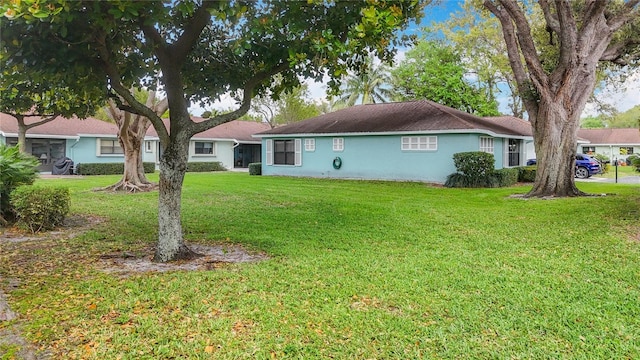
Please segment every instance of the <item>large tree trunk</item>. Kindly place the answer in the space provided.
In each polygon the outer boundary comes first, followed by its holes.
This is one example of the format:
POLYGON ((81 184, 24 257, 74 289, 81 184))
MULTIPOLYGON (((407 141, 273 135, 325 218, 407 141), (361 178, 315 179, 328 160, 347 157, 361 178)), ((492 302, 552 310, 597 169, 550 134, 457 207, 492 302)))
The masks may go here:
POLYGON ((577 196, 585 194, 576 188, 574 178, 578 117, 567 113, 564 106, 559 102, 544 101, 540 103, 537 118, 532 119, 532 123, 535 142, 534 142, 538 165, 535 183, 532 189, 526 196, 530 197, 563 196, 577 196))
POLYGON ((106 190, 117 191, 126 191, 130 192, 147 191, 154 189, 156 185, 150 182, 145 176, 142 155, 142 145, 145 135, 150 123, 146 118, 138 117, 134 122, 127 126, 119 122, 120 131, 118 138, 124 154, 124 170, 122 178, 115 184, 105 188, 106 190))
POLYGON ((181 221, 181 192, 187 165, 189 138, 181 139, 172 137, 169 143, 164 150, 160 163, 159 199, 158 210, 159 229, 158 240, 154 261, 163 262, 185 259, 190 259, 200 256, 184 245, 181 221))

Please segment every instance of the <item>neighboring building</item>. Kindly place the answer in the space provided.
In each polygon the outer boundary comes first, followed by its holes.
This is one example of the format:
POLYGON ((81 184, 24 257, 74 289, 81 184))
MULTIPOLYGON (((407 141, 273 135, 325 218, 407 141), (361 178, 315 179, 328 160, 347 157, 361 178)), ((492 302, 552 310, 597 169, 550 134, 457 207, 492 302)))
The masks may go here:
MULTIPOLYGON (((26 150, 41 161, 40 172, 52 172, 53 163, 62 158, 67 157, 73 160, 75 164, 84 163, 96 163, 123 162, 124 156, 117 137, 117 125, 92 118, 82 119, 75 118, 67 119, 60 117, 50 122, 30 129, 26 135, 26 150)), ((270 128, 268 124, 236 120, 218 126, 196 135, 190 141, 189 162, 220 161, 228 170, 237 167, 247 167, 249 162, 260 162, 260 142, 250 135, 270 128)), ((18 130, 17 121, 9 115, 0 113, 0 144, 17 145, 18 130)), ((151 126, 144 141, 142 153, 143 161, 159 164, 160 149, 158 136, 151 126)), ((202 118, 194 118, 195 121, 202 121, 202 118)), ((37 119, 30 119, 28 123, 37 119)))
POLYGON ((606 129, 578 129, 578 136, 588 141, 588 143, 582 144, 578 144, 577 152, 587 154, 600 154, 605 156, 612 160, 625 160, 630 154, 640 154, 640 130, 637 128, 608 128, 606 129))
POLYGON ((529 143, 533 141, 531 127, 527 121, 512 117, 482 118, 429 101, 420 101, 359 105, 299 122, 265 131, 254 136, 262 139, 262 175, 278 175, 339 178, 374 179, 409 181, 444 182, 449 174, 457 172, 452 159, 455 153, 473 151, 486 151, 495 155, 496 169, 524 165, 528 156, 526 152, 529 143))

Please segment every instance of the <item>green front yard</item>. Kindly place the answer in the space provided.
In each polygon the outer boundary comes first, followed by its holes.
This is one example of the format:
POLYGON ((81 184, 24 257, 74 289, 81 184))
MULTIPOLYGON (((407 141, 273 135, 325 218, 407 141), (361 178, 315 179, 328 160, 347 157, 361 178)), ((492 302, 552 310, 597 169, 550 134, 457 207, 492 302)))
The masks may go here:
POLYGON ((250 176, 242 173, 187 174, 183 195, 183 224, 187 242, 205 244, 235 243, 270 256, 270 260, 247 264, 228 264, 209 271, 150 273, 121 277, 100 271, 99 256, 123 251, 134 252, 156 242, 157 193, 127 195, 90 192, 92 188, 113 184, 119 177, 38 180, 42 184, 70 186, 73 213, 103 217, 106 221, 75 237, 0 244, 0 274, 5 290, 9 278, 20 278, 17 289, 8 292, 10 304, 21 316, 23 335, 59 358, 121 359, 282 359, 334 358, 339 359, 488 358, 640 358, 640 191, 637 186, 578 182, 580 190, 610 196, 546 200, 520 200, 508 195, 527 192, 528 187, 493 189, 449 189, 414 183, 343 181, 250 176))

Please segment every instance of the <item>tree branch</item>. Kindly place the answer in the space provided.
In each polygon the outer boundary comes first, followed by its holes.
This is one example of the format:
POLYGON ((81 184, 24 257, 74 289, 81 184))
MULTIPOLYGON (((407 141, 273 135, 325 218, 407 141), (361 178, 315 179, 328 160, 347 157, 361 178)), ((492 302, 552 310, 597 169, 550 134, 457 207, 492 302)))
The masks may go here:
POLYGON ((557 34, 561 32, 560 24, 558 20, 557 14, 552 14, 551 11, 549 2, 546 0, 538 0, 539 4, 543 12, 547 25, 553 32, 557 34))
POLYGON ((243 98, 240 107, 236 110, 232 112, 216 116, 207 120, 197 123, 193 123, 189 130, 190 137, 191 136, 219 125, 236 119, 247 113, 250 108, 253 95, 253 90, 265 80, 275 75, 288 69, 290 66, 288 61, 284 61, 284 62, 268 71, 263 72, 256 75, 245 84, 243 91, 243 98))
POLYGON ((637 18, 640 14, 640 8, 635 8, 640 4, 640 0, 630 0, 625 3, 622 10, 616 15, 611 18, 608 23, 613 33, 625 24, 629 22, 630 19, 637 18))
POLYGON ((111 59, 106 42, 106 34, 103 32, 96 37, 98 46, 97 48, 103 69, 109 78, 109 83, 112 89, 126 101, 128 105, 123 104, 117 96, 114 96, 113 99, 121 110, 141 115, 147 117, 151 122, 159 135, 160 139, 168 139, 169 135, 167 130, 159 116, 151 109, 136 100, 134 96, 130 92, 120 81, 120 75, 116 68, 111 61, 111 59))
POLYGON ((535 117, 538 110, 538 106, 536 100, 526 95, 532 90, 528 85, 529 76, 528 78, 519 50, 518 41, 513 24, 509 14, 503 8, 499 8, 493 1, 485 0, 483 5, 498 18, 502 26, 503 36, 505 40, 508 57, 520 95, 531 117, 535 117))

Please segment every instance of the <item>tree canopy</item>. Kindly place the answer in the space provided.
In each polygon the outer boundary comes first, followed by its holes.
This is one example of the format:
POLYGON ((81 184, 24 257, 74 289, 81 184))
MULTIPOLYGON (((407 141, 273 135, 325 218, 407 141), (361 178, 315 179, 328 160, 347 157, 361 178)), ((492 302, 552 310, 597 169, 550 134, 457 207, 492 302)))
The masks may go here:
POLYGON ((407 52, 405 58, 397 67, 392 70, 393 93, 397 99, 404 100, 427 99, 457 109, 481 116, 492 116, 499 115, 497 101, 492 96, 490 91, 485 91, 481 86, 477 87, 469 82, 467 77, 471 75, 467 73, 460 54, 456 49, 441 42, 433 40, 423 40, 407 52))
POLYGON ((24 0, 19 2, 3 2, 0 9, 10 21, 2 21, 2 42, 10 45, 7 64, 28 63, 31 71, 62 76, 83 78, 94 87, 109 93, 121 109, 148 117, 158 133, 163 151, 160 161, 159 206, 159 238, 155 260, 166 261, 193 255, 183 242, 180 215, 180 197, 189 151, 189 139, 195 134, 241 116, 249 110, 252 98, 269 90, 276 94, 298 85, 301 77, 319 80, 326 74, 332 78, 328 85, 337 89, 341 75, 362 66, 370 52, 385 60, 391 59, 399 42, 397 32, 421 15, 425 1, 416 0, 387 2, 357 1, 204 1, 188 0, 171 2, 155 1, 106 1, 24 0), (154 111, 135 99, 129 88, 146 86, 153 90, 158 76, 168 100, 170 116, 168 129, 154 111), (198 122, 192 121, 188 112, 189 105, 196 102, 209 102, 226 93, 234 93, 239 103, 236 110, 198 122), (282 81, 274 81, 275 74, 280 74, 282 81))

